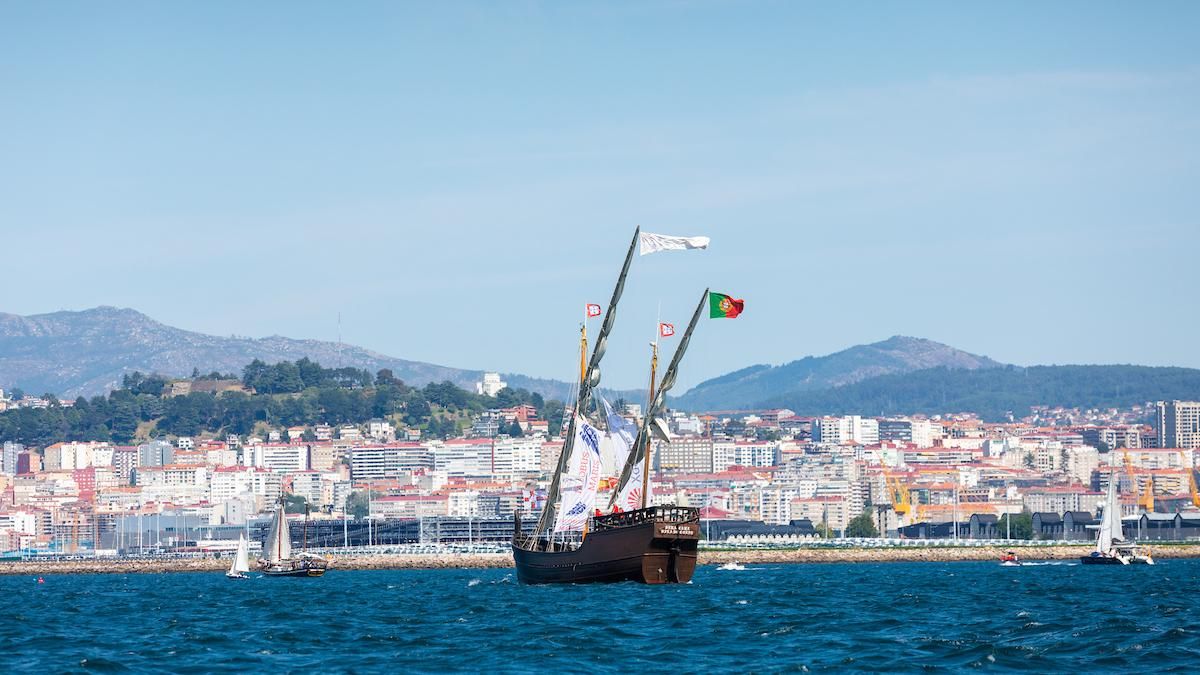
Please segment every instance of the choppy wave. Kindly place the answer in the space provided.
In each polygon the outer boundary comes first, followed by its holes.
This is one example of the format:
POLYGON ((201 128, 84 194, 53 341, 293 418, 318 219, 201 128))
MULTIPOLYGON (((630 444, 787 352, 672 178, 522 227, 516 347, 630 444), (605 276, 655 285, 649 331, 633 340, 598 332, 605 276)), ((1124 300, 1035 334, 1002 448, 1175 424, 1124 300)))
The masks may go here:
POLYGON ((671 670, 710 671, 999 669, 1037 672, 1192 669, 1200 660, 1200 615, 1192 607, 1200 593, 1200 561, 1168 561, 1153 567, 1028 566, 1011 570, 992 563, 916 563, 799 565, 755 568, 756 574, 726 574, 713 567, 700 567, 692 585, 651 587, 634 584, 529 587, 513 583, 512 570, 332 571, 322 579, 254 579, 251 583, 227 581, 222 574, 46 576, 44 585, 26 577, 0 578, 0 589, 13 620, 0 622, 3 662, 12 670, 132 672, 242 670, 361 672, 494 670, 503 672, 671 670))

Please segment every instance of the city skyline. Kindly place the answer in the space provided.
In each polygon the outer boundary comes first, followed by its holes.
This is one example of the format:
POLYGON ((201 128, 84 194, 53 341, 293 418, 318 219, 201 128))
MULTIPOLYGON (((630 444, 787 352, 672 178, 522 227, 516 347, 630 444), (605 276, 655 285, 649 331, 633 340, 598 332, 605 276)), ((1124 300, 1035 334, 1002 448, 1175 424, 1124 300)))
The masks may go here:
POLYGON ((16 611, 0 636, 14 670, 555 671, 1032 669, 1042 673, 1183 669, 1200 655, 1189 595, 1200 575, 1200 325, 1193 296, 1200 285, 1200 2, 814 2, 787 0, 574 0, 98 2, 0 2, 0 594, 16 611))
POLYGON ((903 333, 1014 364, 1093 363, 1200 366, 1188 338, 1200 320, 1185 313, 1166 331, 1100 330, 1086 317, 1176 315, 1177 288, 1197 287, 1200 275, 1188 258, 1200 235, 1193 181, 1199 148, 1192 111, 1200 101, 1194 6, 1182 3, 1130 8, 1069 3, 1053 7, 965 8, 942 4, 877 9, 867 18, 850 9, 763 3, 752 13, 725 3, 562 6, 533 4, 514 7, 467 4, 436 8, 281 6, 229 8, 77 5, 72 13, 15 4, 0 9, 0 79, 11 99, 0 113, 6 129, 0 213, 6 250, 53 253, 4 257, 4 269, 15 286, 0 311, 25 315, 100 305, 130 306, 170 325, 211 334, 337 339, 356 344, 397 358, 570 380, 582 304, 605 301, 633 226, 667 234, 711 236, 711 249, 636 260, 605 371, 605 386, 634 388, 645 380, 645 346, 659 314, 680 325, 705 286, 747 299, 741 318, 701 326, 681 373, 679 389, 754 363, 783 363, 903 333))

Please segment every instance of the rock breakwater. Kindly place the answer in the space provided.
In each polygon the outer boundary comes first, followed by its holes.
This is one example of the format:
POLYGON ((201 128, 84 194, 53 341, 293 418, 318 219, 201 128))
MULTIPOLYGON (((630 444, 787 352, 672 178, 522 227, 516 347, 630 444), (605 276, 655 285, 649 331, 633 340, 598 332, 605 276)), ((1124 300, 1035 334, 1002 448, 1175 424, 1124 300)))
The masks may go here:
MULTIPOLYGON (((748 564, 835 563, 997 561, 1007 547, 912 546, 891 548, 831 548, 811 547, 788 549, 705 550, 700 553, 700 564, 718 565, 733 562, 748 564)), ((123 574, 182 572, 216 572, 228 569, 228 558, 180 559, 130 559, 108 558, 91 560, 29 560, 0 562, 0 574, 12 575, 89 574, 104 573, 123 574)), ((336 555, 331 558, 331 570, 440 569, 503 568, 512 567, 512 558, 508 553, 468 554, 429 554, 336 555)), ((1073 560, 1090 551, 1090 546, 1078 545, 1016 547, 1024 560, 1073 560)), ((1151 545, 1144 547, 1157 559, 1200 557, 1200 544, 1175 544, 1171 545, 1151 545)))

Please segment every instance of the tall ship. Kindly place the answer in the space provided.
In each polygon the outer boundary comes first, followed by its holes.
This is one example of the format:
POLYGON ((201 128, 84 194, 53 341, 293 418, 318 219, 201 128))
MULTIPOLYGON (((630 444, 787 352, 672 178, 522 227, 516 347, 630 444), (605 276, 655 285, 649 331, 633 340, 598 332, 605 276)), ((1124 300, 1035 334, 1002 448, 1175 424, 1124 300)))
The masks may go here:
POLYGON ((518 513, 511 547, 519 581, 532 584, 636 581, 649 584, 688 583, 695 572, 700 531, 698 508, 649 505, 650 436, 664 437, 655 421, 664 406, 666 392, 674 385, 678 368, 708 297, 707 288, 660 382, 655 386, 659 340, 652 342, 649 403, 638 426, 626 421, 599 396, 607 429, 603 431, 587 419, 600 378, 599 364, 604 355, 639 234, 636 229, 591 354, 587 359, 586 320, 581 328, 580 383, 561 454, 546 495, 545 504, 532 533, 523 533, 518 513), (600 479, 601 439, 606 439, 616 465, 622 469, 608 501, 608 514, 595 506, 600 479))
POLYGON ((318 577, 323 575, 328 567, 328 561, 323 557, 308 553, 306 543, 303 550, 297 553, 293 549, 285 512, 285 499, 281 496, 258 563, 259 571, 266 576, 291 577, 318 577))
POLYGON ((1081 557, 1081 564, 1098 564, 1107 565, 1154 564, 1153 558, 1133 543, 1125 540, 1121 519, 1121 513, 1117 490, 1118 478, 1114 469, 1110 474, 1109 482, 1095 549, 1088 555, 1081 557))

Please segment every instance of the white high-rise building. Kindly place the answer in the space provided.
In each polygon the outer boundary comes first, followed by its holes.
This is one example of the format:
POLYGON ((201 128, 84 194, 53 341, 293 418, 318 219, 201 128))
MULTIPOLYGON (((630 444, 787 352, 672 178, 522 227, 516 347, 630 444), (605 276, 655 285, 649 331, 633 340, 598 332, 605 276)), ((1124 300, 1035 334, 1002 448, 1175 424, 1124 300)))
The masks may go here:
POLYGON ((768 442, 739 442, 734 445, 734 464, 745 467, 768 467, 778 465, 781 459, 780 447, 778 443, 768 442))
POLYGON ((863 418, 857 415, 850 416, 817 418, 813 423, 812 435, 815 442, 834 444, 840 444, 849 442, 870 445, 878 444, 880 437, 878 420, 871 418, 863 418))
POLYGON ((876 445, 879 441, 879 435, 878 420, 871 418, 861 418, 857 416, 853 416, 852 436, 850 440, 856 443, 864 445, 876 445))
POLYGON ((234 499, 250 496, 256 500, 256 510, 270 507, 279 498, 282 488, 282 474, 253 467, 225 467, 214 470, 211 476, 210 499, 215 505, 234 499))
POLYGON ((1157 406, 1157 432, 1158 448, 1200 448, 1200 402, 1182 401, 1158 401, 1157 406))
POLYGON ((506 479, 537 474, 540 470, 541 440, 536 438, 497 438, 493 439, 456 439, 432 444, 436 470, 445 471, 449 477, 478 478, 499 478, 506 479))
POLYGON ((472 490, 458 490, 460 491, 451 492, 448 497, 448 515, 460 517, 475 516, 480 515, 480 496, 479 492, 472 490))
POLYGON ((403 474, 418 471, 428 471, 434 468, 433 450, 427 445, 415 443, 397 443, 393 444, 356 447, 352 448, 349 453, 351 476, 353 480, 372 480, 398 477, 403 474))
POLYGON ((142 467, 159 466, 170 464, 174 462, 175 449, 173 445, 164 441, 156 440, 138 446, 139 459, 137 464, 142 467))
POLYGON ((507 387, 507 383, 501 380, 499 373, 490 372, 485 373, 482 381, 476 383, 476 388, 477 394, 490 396, 494 396, 501 390, 507 387))
POLYGON ((306 471, 310 468, 309 461, 309 447, 305 445, 263 445, 248 446, 244 451, 245 464, 266 469, 271 471, 286 472, 306 471))
POLYGON ((1063 470, 1081 484, 1090 484, 1092 473, 1099 468, 1099 454, 1097 448, 1089 446, 1071 446, 1066 449, 1066 465, 1063 470))
POLYGON ((15 474, 16 472, 18 454, 24 450, 23 444, 7 441, 3 443, 3 449, 2 460, 0 460, 0 471, 7 474, 15 474))
MULTIPOLYGON (((916 419, 911 421, 911 442, 919 447, 932 447, 935 439, 934 426, 929 419, 916 419)), ((940 440, 940 425, 938 425, 938 431, 937 436, 940 440)))

